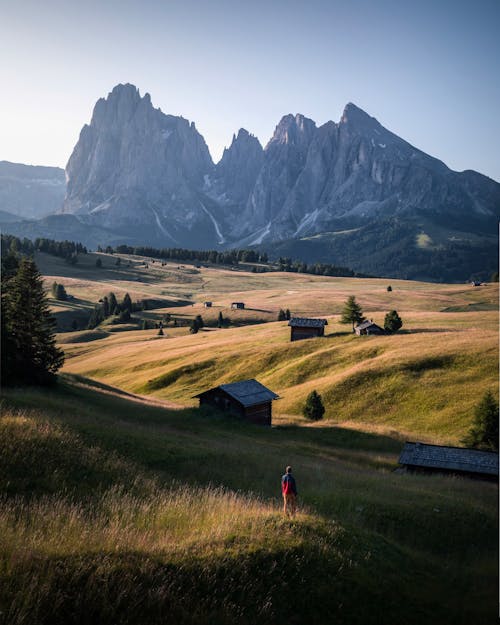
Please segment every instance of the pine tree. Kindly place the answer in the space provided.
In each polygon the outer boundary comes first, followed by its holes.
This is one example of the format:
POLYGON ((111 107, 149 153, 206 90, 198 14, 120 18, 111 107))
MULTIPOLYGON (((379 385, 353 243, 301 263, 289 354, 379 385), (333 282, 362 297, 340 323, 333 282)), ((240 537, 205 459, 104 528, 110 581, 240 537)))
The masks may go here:
POLYGON ((127 293, 126 293, 123 299, 121 306, 122 310, 128 310, 130 314, 132 311, 132 301, 129 294, 127 293))
POLYGON ((56 281, 54 281, 51 288, 51 294, 53 298, 56 298, 57 294, 57 290, 58 284, 56 281))
POLYGON ((384 329, 390 333, 394 333, 398 331, 402 326, 403 322, 399 315, 398 315, 397 311, 394 310, 386 314, 384 321, 384 329))
POLYGON ((280 309, 278 315, 278 321, 282 321, 286 320, 286 314, 284 310, 282 309, 280 309))
POLYGON ((313 421, 322 419, 325 411, 321 396, 314 389, 308 396, 305 404, 303 409, 303 413, 304 417, 308 419, 313 421))
POLYGON ((162 327, 161 324, 158 332, 158 336, 164 336, 164 332, 162 327))
POLYGON ((198 318, 196 318, 192 320, 190 324, 190 331, 193 335, 194 334, 198 333, 199 329, 199 323, 197 319, 198 318))
POLYGON ((33 259, 23 258, 15 275, 7 280, 3 281, 2 296, 2 375, 4 384, 47 384, 55 381, 55 374, 64 362, 64 352, 55 345, 54 321, 50 313, 47 299, 43 286, 43 280, 33 259))
POLYGON ((110 292, 107 297, 108 297, 109 306, 110 314, 119 314, 115 312, 115 311, 118 306, 118 303, 115 295, 114 292, 110 292))
POLYGON ((110 309, 108 297, 106 295, 103 299, 102 303, 103 315, 105 319, 109 317, 110 313, 110 309))
POLYGON ((98 268, 102 268, 102 262, 101 258, 97 258, 96 263, 95 261, 95 266, 98 268))
POLYGON ((197 315, 196 317, 196 321, 199 329, 203 328, 205 325, 203 319, 201 315, 197 315))
POLYGON ((392 287, 393 286, 389 285, 386 290, 388 291, 386 292, 392 292, 392 287))
POLYGON ((286 320, 290 320, 291 318, 291 313, 289 309, 287 308, 285 312, 285 316, 286 320))
POLYGON ((218 318, 217 325, 218 328, 222 328, 224 325, 224 318, 222 312, 219 312, 218 318))
POLYGON ((64 285, 60 284, 56 284, 55 294, 55 298, 60 301, 64 301, 68 300, 66 291, 64 285))
POLYGON ((347 300, 344 305, 340 322, 346 324, 352 323, 353 333, 354 331, 354 326, 360 323, 365 320, 364 319, 360 305, 356 301, 355 296, 349 296, 347 300))
POLYGON ((475 411, 473 424, 467 436, 463 441, 468 446, 487 450, 498 451, 499 441, 499 406, 492 393, 488 391, 476 407, 475 411))

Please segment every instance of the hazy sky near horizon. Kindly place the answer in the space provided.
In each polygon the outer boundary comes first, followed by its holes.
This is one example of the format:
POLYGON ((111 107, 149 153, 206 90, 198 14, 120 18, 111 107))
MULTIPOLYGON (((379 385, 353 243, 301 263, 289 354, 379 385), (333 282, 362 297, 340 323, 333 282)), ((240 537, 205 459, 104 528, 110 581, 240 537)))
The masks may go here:
POLYGON ((346 102, 354 102, 392 131, 424 151, 440 159, 454 170, 474 169, 500 181, 500 0, 311 0, 307 2, 292 0, 83 0, 0 0, 0 79, 2 86, 0 125, 0 160, 65 167, 83 124, 89 122, 96 99, 106 96, 116 84, 128 82, 151 94, 153 106, 195 122, 216 162, 239 128, 244 127, 266 144, 283 114, 300 112, 319 123, 339 119, 346 102))

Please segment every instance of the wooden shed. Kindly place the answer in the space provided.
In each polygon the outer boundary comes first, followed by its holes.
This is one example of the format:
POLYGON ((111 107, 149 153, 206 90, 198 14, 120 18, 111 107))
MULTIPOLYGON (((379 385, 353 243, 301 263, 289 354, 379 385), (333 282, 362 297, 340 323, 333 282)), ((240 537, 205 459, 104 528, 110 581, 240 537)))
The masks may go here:
POLYGON ((357 335, 385 335, 385 330, 373 322, 373 320, 367 320, 359 324, 353 329, 357 335))
POLYGON ((291 318, 288 324, 291 328, 291 335, 290 340, 294 341, 322 336, 324 336, 324 326, 329 324, 326 319, 306 318, 291 318))
POLYGON ((205 301, 204 303, 204 307, 207 308, 213 307, 212 306, 212 302, 210 301, 205 301))
POLYGON ((194 396, 200 400, 200 406, 207 405, 228 412, 254 424, 265 425, 271 425, 272 419, 272 401, 279 398, 279 396, 254 379, 221 385, 194 396))
POLYGON ((231 308, 234 309, 244 309, 245 307, 245 306, 244 302, 232 302, 231 304, 231 308))
POLYGON ((411 471, 453 474, 492 480, 498 480, 499 470, 499 458, 497 453, 486 451, 466 448, 435 445, 417 442, 406 442, 399 459, 399 464, 411 471))

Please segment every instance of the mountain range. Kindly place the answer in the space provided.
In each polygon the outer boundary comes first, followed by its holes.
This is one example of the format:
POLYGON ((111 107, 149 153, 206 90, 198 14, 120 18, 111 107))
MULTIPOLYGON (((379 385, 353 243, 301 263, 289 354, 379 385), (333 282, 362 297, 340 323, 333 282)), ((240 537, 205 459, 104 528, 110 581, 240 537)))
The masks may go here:
POLYGON ((0 163, 0 211, 38 220, 15 222, 0 215, 3 230, 26 236, 55 236, 77 239, 90 246, 122 243, 207 249, 258 246, 273 255, 291 256, 310 262, 331 262, 371 274, 438 280, 462 280, 474 275, 484 277, 496 268, 497 228, 500 211, 500 184, 474 171, 457 172, 398 137, 352 103, 347 104, 338 123, 330 121, 320 126, 301 114, 283 116, 265 148, 246 129, 240 129, 215 165, 204 140, 193 123, 153 107, 149 93, 142 96, 134 85, 117 85, 107 97, 96 102, 90 124, 84 126, 66 168, 65 196, 62 170, 52 171, 53 178, 44 178, 39 171, 30 171, 31 181, 37 180, 40 204, 29 201, 28 185, 19 171, 11 188, 15 202, 9 199, 9 187, 4 182, 4 163, 0 163), (16 183, 26 195, 16 195, 16 183), (53 215, 43 214, 51 204, 53 215))

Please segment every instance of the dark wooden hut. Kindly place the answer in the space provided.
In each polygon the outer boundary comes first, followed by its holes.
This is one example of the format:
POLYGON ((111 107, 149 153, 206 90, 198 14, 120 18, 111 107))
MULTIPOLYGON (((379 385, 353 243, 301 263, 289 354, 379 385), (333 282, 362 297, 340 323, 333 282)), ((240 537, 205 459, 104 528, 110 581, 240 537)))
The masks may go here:
POLYGON ((324 336, 324 326, 329 324, 326 319, 306 318, 300 318, 291 318, 288 324, 291 329, 291 341, 295 341, 310 338, 324 336))
POLYGON ((242 302, 234 302, 231 304, 231 308, 234 309, 243 309, 245 308, 245 304, 242 302))
POLYGON ((280 397, 254 379, 221 385, 203 392, 195 396, 200 402, 200 406, 207 405, 228 412, 254 424, 265 425, 271 425, 272 419, 272 401, 280 397))
POLYGON ((474 449, 427 444, 418 442, 406 442, 399 459, 399 464, 411 471, 422 472, 434 472, 461 475, 485 479, 498 480, 499 470, 499 458, 497 453, 474 449))
POLYGON ((357 335, 385 335, 385 330, 373 322, 373 320, 367 320, 357 325, 354 330, 357 335))
POLYGON ((210 301, 205 301, 204 303, 204 307, 207 308, 213 307, 212 306, 212 302, 210 301))

